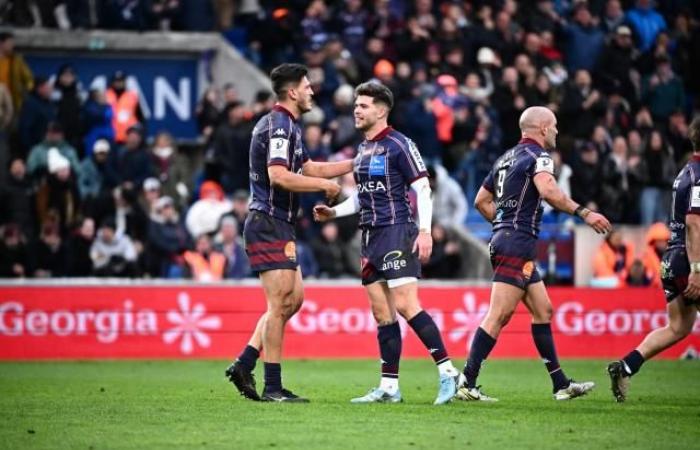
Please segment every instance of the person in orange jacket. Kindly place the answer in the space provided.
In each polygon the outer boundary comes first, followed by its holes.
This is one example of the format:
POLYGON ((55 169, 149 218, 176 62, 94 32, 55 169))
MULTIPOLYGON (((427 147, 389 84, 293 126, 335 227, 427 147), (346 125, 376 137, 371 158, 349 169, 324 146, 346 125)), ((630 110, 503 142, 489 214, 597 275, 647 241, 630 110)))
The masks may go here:
POLYGON ((105 94, 106 101, 111 106, 113 111, 112 126, 114 130, 115 138, 115 142, 122 144, 126 141, 126 136, 129 129, 134 126, 144 122, 144 117, 140 107, 138 91, 127 89, 126 82, 127 77, 124 71, 118 70, 112 76, 109 87, 105 94))
POLYGON ((645 240, 647 244, 642 260, 645 269, 652 282, 652 286, 657 287, 661 286, 660 270, 661 264, 661 258, 667 247, 671 234, 666 224, 659 222, 652 225, 647 232, 645 240))
POLYGON ((210 236, 207 234, 202 234, 197 238, 195 251, 186 251, 184 254, 184 259, 187 265, 186 269, 189 274, 191 279, 202 282, 219 281, 223 279, 226 263, 226 257, 220 252, 213 250, 210 236))
POLYGON ((623 241, 622 232, 617 229, 613 229, 607 236, 605 240, 600 246, 594 257, 593 264, 594 277, 598 278, 617 277, 620 281, 620 286, 624 283, 630 268, 634 260, 634 248, 632 244, 623 241))

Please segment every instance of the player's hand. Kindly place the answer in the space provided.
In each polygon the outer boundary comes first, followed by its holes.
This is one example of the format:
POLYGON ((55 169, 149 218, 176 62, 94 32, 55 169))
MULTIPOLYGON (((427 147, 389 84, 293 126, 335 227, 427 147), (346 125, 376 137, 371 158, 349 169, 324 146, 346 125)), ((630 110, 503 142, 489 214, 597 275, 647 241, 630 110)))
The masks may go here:
POLYGON ((601 214, 594 212, 590 212, 584 219, 585 223, 595 230, 598 234, 605 234, 611 231, 612 228, 610 223, 606 217, 601 214))
POLYGON ((426 264, 429 260, 432 252, 432 248, 433 242, 430 233, 420 231, 414 243, 412 251, 414 253, 418 252, 419 259, 422 264, 426 264))
POLYGON ((325 182, 323 186, 323 190, 325 194, 327 201, 334 202, 337 198, 341 192, 341 188, 339 184, 333 181, 329 180, 325 180, 325 182))
POLYGON ((313 216, 315 221, 320 222, 326 222, 336 217, 336 211, 332 208, 326 205, 316 205, 313 209, 313 216))
POLYGON ((691 273, 688 278, 688 285, 683 294, 684 297, 689 299, 696 300, 700 298, 700 273, 691 273))

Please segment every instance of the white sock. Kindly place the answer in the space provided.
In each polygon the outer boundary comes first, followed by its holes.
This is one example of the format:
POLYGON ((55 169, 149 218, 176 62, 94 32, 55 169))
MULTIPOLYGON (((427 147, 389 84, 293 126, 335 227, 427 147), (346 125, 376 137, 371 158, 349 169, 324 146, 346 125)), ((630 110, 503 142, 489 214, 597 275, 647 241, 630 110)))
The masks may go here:
POLYGON ((443 361, 443 362, 437 365, 438 370, 440 375, 455 376, 459 374, 459 372, 453 365, 450 359, 446 360, 448 361, 443 361))
POLYGON ((379 388, 385 392, 390 395, 394 395, 399 389, 399 382, 398 378, 382 377, 381 378, 380 384, 379 388))

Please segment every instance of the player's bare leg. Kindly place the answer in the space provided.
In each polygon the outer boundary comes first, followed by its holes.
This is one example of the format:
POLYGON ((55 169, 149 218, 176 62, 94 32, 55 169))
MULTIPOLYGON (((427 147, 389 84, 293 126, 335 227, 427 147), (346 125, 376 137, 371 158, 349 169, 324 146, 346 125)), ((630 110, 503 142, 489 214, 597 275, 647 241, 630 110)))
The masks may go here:
POLYGON ((260 399, 256 389, 256 384, 253 373, 262 348, 262 332, 265 322, 266 312, 259 318, 254 331, 248 343, 235 362, 228 367, 225 372, 226 377, 233 383, 240 394, 245 397, 258 402, 260 399))
POLYGON ((491 352, 502 329, 510 320, 517 306, 524 294, 523 290, 515 286, 502 282, 494 282, 492 288, 489 309, 480 326, 475 333, 469 353, 469 356, 464 368, 463 374, 460 378, 460 387, 457 394, 457 398, 468 401, 497 401, 482 392, 476 384, 481 366, 491 352))
POLYGON ((664 327, 654 330, 647 335, 640 345, 621 360, 609 364, 607 369, 611 380, 611 389, 617 402, 625 402, 630 378, 640 370, 642 364, 662 351, 672 346, 686 337, 691 333, 698 313, 698 304, 687 304, 681 295, 667 304, 668 324, 664 327))
POLYGON ((532 317, 531 333, 536 347, 551 378, 554 398, 558 400, 568 400, 584 395, 596 385, 592 382, 576 382, 567 378, 559 364, 551 329, 552 305, 543 281, 529 284, 523 302, 528 309, 532 317))
POLYGON ((402 347, 401 331, 397 321, 396 310, 389 300, 389 290, 385 282, 375 282, 365 286, 368 296, 372 313, 377 323, 377 335, 381 359, 381 377, 379 387, 371 389, 367 394, 361 397, 351 399, 351 403, 397 403, 402 401, 398 383, 399 364, 402 347))
POLYGON ((459 371, 455 369, 448 355, 439 330, 431 316, 421 308, 418 297, 417 280, 408 278, 401 280, 392 280, 395 285, 390 287, 389 297, 391 302, 417 335, 432 357, 438 369, 439 375, 439 392, 434 404, 443 404, 449 402, 455 395, 458 387, 459 371))
POLYGON ((263 392, 262 400, 269 401, 286 401, 307 402, 308 400, 300 398, 283 388, 281 378, 281 369, 282 349, 285 324, 301 307, 303 300, 303 288, 300 269, 295 270, 279 269, 263 272, 260 277, 264 289, 267 302, 267 310, 262 331, 262 342, 265 349, 264 361, 265 365, 265 388, 263 392))

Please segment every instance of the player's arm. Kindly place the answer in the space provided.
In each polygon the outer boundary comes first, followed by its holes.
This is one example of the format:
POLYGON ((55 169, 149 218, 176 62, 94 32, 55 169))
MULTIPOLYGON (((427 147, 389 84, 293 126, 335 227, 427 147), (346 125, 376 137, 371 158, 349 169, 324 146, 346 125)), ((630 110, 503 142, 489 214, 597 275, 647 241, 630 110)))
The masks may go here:
POLYGON ((563 193, 557 184, 553 175, 546 171, 540 171, 534 175, 533 179, 540 196, 554 208, 563 212, 581 217, 587 225, 594 229, 597 233, 604 234, 611 230, 611 226, 607 218, 601 214, 594 212, 582 206, 563 193))
POLYGON ((324 192, 328 199, 335 199, 340 192, 340 186, 335 182, 322 178, 307 176, 290 172, 285 166, 276 164, 268 166, 268 174, 271 186, 293 192, 324 192))
POLYGON ((303 174, 306 176, 324 178, 334 178, 350 172, 353 170, 353 160, 351 159, 334 162, 316 162, 309 159, 306 163, 303 164, 303 174))
POLYGON ((479 190, 477 194, 474 202, 474 206, 487 221, 491 222, 495 219, 496 215, 496 205, 495 205, 493 193, 486 188, 486 187, 482 185, 479 190))
POLYGON ((690 266, 690 272, 688 280, 688 285, 683 294, 686 298, 695 299, 700 298, 700 214, 692 212, 693 206, 686 216, 686 250, 690 266))
POLYGON ((432 200, 432 191, 427 177, 423 176, 412 182, 410 186, 416 194, 419 233, 412 250, 414 252, 418 251, 420 261, 425 264, 429 261, 432 250, 432 237, 431 232, 433 207, 432 200))
POLYGON ((313 210, 314 219, 319 222, 325 222, 334 218, 344 217, 355 214, 360 211, 360 205, 357 192, 344 201, 332 208, 326 205, 316 205, 313 210))

